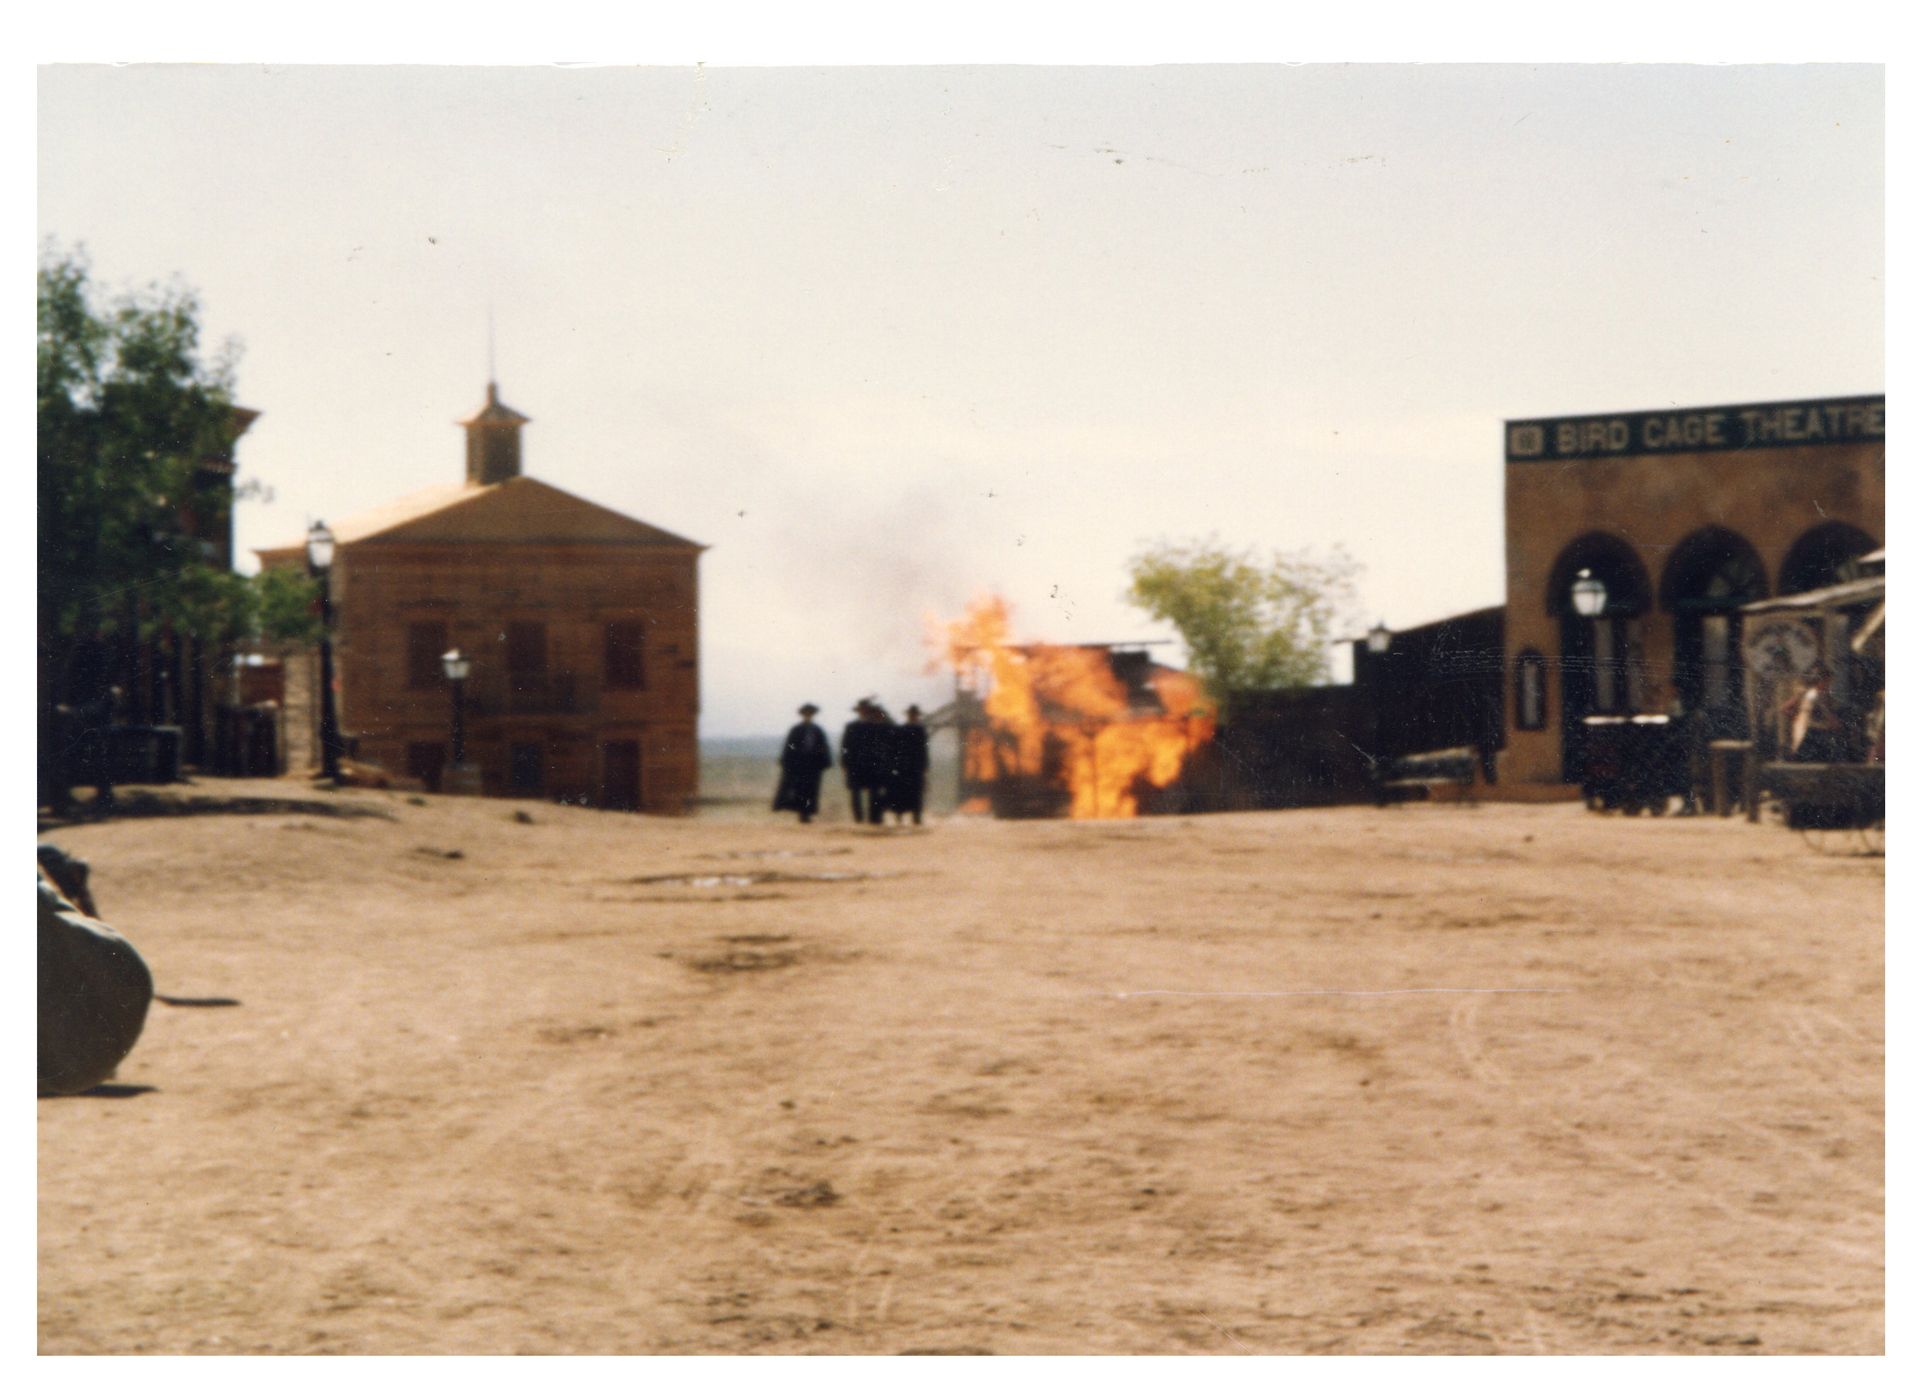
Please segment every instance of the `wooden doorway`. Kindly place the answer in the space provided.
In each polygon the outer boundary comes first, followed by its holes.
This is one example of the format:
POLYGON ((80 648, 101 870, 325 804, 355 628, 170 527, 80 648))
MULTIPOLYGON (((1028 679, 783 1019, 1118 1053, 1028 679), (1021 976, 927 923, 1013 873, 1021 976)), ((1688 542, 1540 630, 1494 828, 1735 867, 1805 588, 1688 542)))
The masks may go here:
POLYGON ((642 806, 642 768, 640 743, 636 740, 605 741, 603 748, 602 808, 637 812, 642 806))
POLYGON ((410 777, 420 780, 428 791, 440 792, 447 751, 444 744, 436 742, 416 742, 408 744, 406 753, 407 773, 410 777))

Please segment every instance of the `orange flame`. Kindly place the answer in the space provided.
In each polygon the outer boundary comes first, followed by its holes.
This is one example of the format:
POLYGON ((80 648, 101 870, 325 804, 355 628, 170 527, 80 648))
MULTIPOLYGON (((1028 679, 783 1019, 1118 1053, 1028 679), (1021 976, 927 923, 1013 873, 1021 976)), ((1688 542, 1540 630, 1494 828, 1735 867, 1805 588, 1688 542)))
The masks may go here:
POLYGON ((1216 712, 1195 678, 1155 665, 1146 673, 1153 700, 1131 693, 1115 672, 1110 651, 1097 647, 1012 644, 1009 607, 1001 597, 989 595, 976 600, 961 619, 946 625, 939 644, 963 691, 980 699, 987 724, 965 732, 963 777, 968 784, 1022 788, 1051 810, 1060 803, 1073 818, 1122 818, 1138 816, 1141 797, 1150 789, 1165 789, 1177 779, 1193 751, 1213 738, 1216 712))

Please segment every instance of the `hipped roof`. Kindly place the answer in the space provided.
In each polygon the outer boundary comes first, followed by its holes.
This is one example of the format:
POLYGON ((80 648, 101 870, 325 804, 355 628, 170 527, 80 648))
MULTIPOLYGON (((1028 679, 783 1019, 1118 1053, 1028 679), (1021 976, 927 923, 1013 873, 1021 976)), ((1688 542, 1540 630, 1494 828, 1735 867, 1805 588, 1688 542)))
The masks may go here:
MULTIPOLYGON (((592 543, 703 550, 704 546, 536 480, 522 475, 491 485, 462 483, 431 487, 330 525, 338 547, 377 543, 507 544, 514 543, 592 543)), ((255 550, 262 560, 305 553, 305 538, 292 543, 255 550)))

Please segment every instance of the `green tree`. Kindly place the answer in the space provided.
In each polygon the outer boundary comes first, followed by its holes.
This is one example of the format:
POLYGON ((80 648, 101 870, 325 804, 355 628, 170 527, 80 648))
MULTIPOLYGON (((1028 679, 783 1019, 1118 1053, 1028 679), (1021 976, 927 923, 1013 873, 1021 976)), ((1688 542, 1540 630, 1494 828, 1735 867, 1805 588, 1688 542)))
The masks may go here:
POLYGON ((1337 550, 1325 558, 1306 552, 1259 554, 1251 550, 1236 551, 1209 537, 1204 541, 1156 542, 1131 560, 1128 601, 1177 629, 1189 652, 1189 666, 1223 705, 1237 692, 1314 684, 1329 677, 1329 648, 1337 631, 1350 623, 1357 565, 1337 550))
POLYGON ((195 534, 196 524, 226 526, 233 493, 201 484, 203 465, 228 453, 234 432, 231 386, 236 351, 230 344, 208 358, 201 350, 200 306, 194 293, 180 284, 109 295, 95 288, 84 253, 49 243, 42 249, 37 280, 37 373, 38 679, 42 788, 47 793, 58 777, 56 703, 97 701, 108 681, 102 648, 167 630, 220 644, 257 631, 265 614, 278 619, 288 607, 285 582, 270 591, 231 572, 195 534))
POLYGON ((248 623, 245 632, 249 638, 281 644, 317 644, 322 634, 318 582, 306 573, 285 568, 260 571, 249 580, 248 623))

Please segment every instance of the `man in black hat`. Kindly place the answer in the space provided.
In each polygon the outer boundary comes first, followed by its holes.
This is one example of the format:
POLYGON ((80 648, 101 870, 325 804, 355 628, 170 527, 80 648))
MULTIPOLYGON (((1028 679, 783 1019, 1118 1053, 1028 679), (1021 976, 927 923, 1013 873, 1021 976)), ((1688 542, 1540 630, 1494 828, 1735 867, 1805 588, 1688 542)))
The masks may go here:
POLYGON ((889 806, 901 823, 910 814, 916 826, 922 822, 925 779, 929 764, 928 732, 921 722, 921 710, 915 705, 908 705, 904 722, 889 729, 890 764, 885 783, 889 806))
POLYGON ((815 704, 807 703, 798 710, 802 720, 787 733, 780 759, 781 776, 773 804, 774 811, 796 811, 801 823, 809 823, 819 807, 819 789, 823 772, 832 766, 833 759, 829 742, 824 732, 812 719, 819 710, 815 704))
POLYGON ((879 789, 885 778, 887 758, 887 725, 883 714, 874 699, 862 698, 855 706, 856 717, 843 728, 840 752, 840 762, 848 788, 854 823, 881 822, 881 812, 878 802, 879 789))

